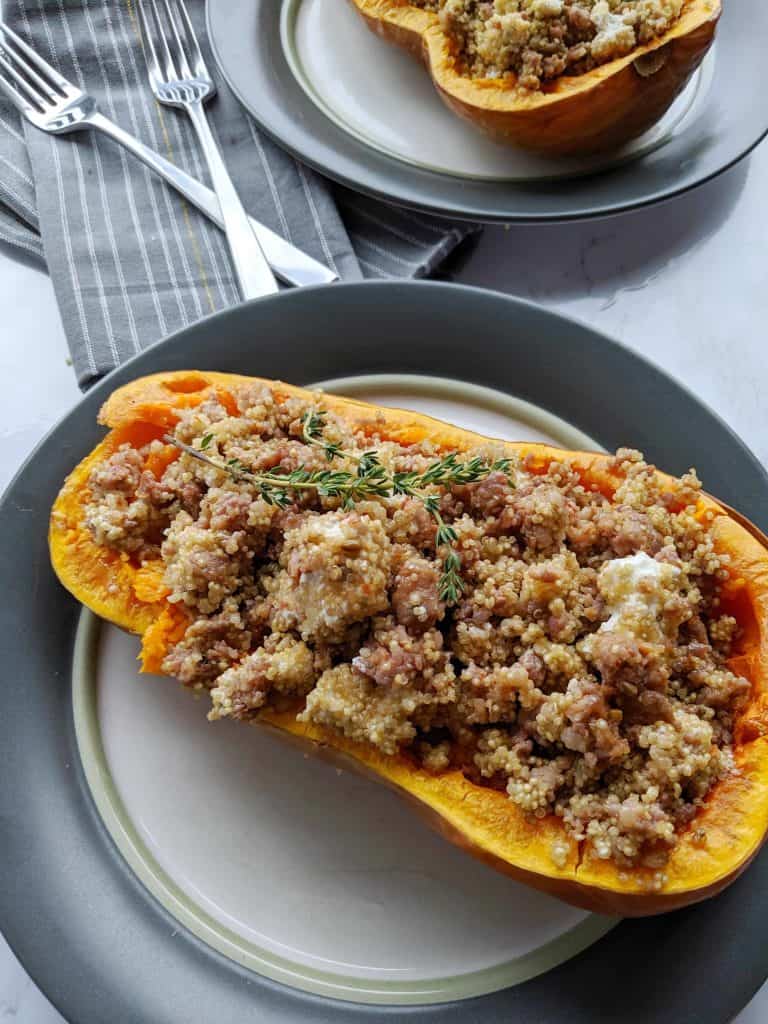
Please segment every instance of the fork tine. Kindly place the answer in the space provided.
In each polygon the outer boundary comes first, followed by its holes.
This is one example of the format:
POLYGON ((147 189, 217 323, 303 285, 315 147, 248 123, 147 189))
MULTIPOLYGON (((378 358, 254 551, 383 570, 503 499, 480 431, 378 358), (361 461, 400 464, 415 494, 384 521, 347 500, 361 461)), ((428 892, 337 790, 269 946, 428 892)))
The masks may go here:
POLYGON ((178 19, 181 24, 191 62, 194 66, 194 74, 199 77, 209 77, 207 69, 187 7, 184 0, 173 0, 178 13, 178 19))
POLYGON ((162 0, 166 13, 171 32, 175 41, 178 54, 179 66, 181 73, 181 77, 188 79, 193 77, 191 69, 187 60, 186 50, 180 32, 176 14, 173 6, 170 0, 162 0))
POLYGON ((177 79, 179 76, 175 66, 173 56, 168 43, 167 34, 163 28, 163 21, 158 7, 157 0, 140 0, 141 5, 146 6, 148 11, 152 12, 151 16, 147 12, 147 21, 154 20, 155 30, 154 34, 158 41, 160 49, 161 65, 161 75, 167 80, 177 79))
MULTIPOLYGON (((46 88, 50 89, 52 85, 61 92, 65 94, 72 91, 73 87, 71 83, 33 49, 14 31, 4 22, 0 20, 0 31, 4 37, 12 42, 19 51, 27 58, 27 62, 36 68, 38 73, 46 78, 49 83, 46 88)), ((6 46, 6 51, 10 48, 6 46)))
POLYGON ((37 91, 36 99, 40 102, 54 103, 61 100, 62 94, 54 89, 52 85, 41 77, 31 65, 9 44, 7 39, 0 35, 0 51, 5 57, 9 65, 15 68, 31 87, 36 87, 37 91))
POLYGON ((31 113, 38 114, 43 111, 36 101, 34 105, 16 88, 6 75, 12 73, 7 61, 0 52, 0 89, 12 103, 23 113, 31 113), (5 75, 1 72, 6 71, 5 75))
POLYGON ((150 81, 153 86, 159 85, 162 77, 160 62, 154 42, 154 32, 150 24, 150 17, 147 13, 144 0, 138 0, 137 7, 141 29, 142 39, 144 47, 144 54, 147 65, 150 81))
MULTIPOLYGON (((18 87, 26 93, 28 97, 27 105, 29 106, 29 99, 39 112, 44 112, 46 107, 46 100, 38 94, 26 78, 18 72, 14 66, 9 62, 6 55, 8 51, 0 48, 0 67, 16 82, 18 87)), ((49 98, 48 103, 51 102, 49 98)))

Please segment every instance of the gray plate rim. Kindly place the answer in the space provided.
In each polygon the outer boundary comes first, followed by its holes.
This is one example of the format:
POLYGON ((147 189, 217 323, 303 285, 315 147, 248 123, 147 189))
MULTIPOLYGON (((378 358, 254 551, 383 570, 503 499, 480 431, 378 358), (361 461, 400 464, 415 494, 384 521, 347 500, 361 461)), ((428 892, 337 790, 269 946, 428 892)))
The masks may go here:
POLYGON ((600 174, 570 180, 529 184, 460 179, 407 164, 367 146, 330 121, 305 94, 285 61, 280 36, 281 0, 208 0, 206 7, 209 42, 220 69, 232 90, 266 134, 298 159, 337 182, 358 191, 410 208, 446 217, 491 223, 565 222, 626 212, 676 197, 715 178, 742 160, 768 135, 768 107, 743 103, 740 97, 760 95, 762 59, 759 40, 768 36, 768 7, 759 0, 741 0, 739 21, 728 3, 719 24, 714 80, 702 114, 682 134, 647 156, 600 174), (741 29, 747 23, 755 28, 749 34, 741 29))
POLYGON ((403 1019, 439 1024, 482 1019, 490 1024, 515 1019, 557 1020, 563 1024, 588 1024, 597 1019, 621 1019, 627 1024, 726 1024, 765 981, 768 923, 762 910, 768 895, 768 854, 719 898, 663 917, 622 922, 607 938, 546 975, 504 992, 456 1003, 395 1009, 336 1002, 292 991, 237 966, 189 935, 145 890, 116 851, 97 814, 77 758, 69 684, 78 605, 60 589, 50 569, 44 532, 51 502, 65 474, 101 435, 94 415, 109 390, 143 373, 197 366, 296 379, 311 380, 334 374, 417 372, 430 365, 442 375, 496 387, 557 413, 607 447, 626 441, 646 447, 651 457, 675 473, 687 469, 692 451, 713 491, 767 528, 768 475, 725 424, 690 393, 650 363, 591 328, 518 299, 453 284, 370 282, 289 292, 215 314, 153 346, 97 384, 36 448, 0 500, 0 547, 6 572, 7 597, 0 607, 0 661, 7 698, 0 722, 0 845, 0 925, 14 951, 56 1007, 77 1024, 100 1024, 107 1005, 112 1019, 140 1024, 182 1024, 253 1017, 279 1022, 343 1022, 403 1019), (481 324, 487 360, 466 339, 481 324), (719 978, 717 986, 701 986, 702 972, 719 978), (680 415, 665 421, 670 407, 680 415))

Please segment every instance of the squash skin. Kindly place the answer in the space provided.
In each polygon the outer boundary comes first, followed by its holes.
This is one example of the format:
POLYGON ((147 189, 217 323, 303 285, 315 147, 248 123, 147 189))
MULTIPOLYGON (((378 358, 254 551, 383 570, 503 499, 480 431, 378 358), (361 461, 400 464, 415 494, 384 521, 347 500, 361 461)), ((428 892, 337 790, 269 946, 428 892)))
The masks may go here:
POLYGON ((722 9, 720 0, 687 0, 679 21, 664 35, 626 55, 579 76, 562 76, 545 84, 539 93, 525 90, 498 79, 471 79, 456 72, 450 40, 440 27, 436 14, 395 0, 349 0, 374 33, 404 49, 424 63, 441 98, 452 111, 498 141, 551 157, 587 156, 616 149, 647 131, 663 116, 690 79, 711 46, 722 9))
MULTIPOLYGON (((715 785, 691 826, 683 832, 665 870, 668 880, 661 891, 653 891, 653 870, 640 868, 625 872, 584 852, 564 831, 558 819, 529 820, 503 793, 471 783, 457 770, 436 775, 425 771, 404 755, 392 757, 317 726, 295 721, 295 712, 263 711, 257 722, 292 740, 387 784, 409 799, 438 832, 499 871, 585 909, 618 916, 643 916, 672 910, 714 896, 734 880, 757 854, 768 832, 768 551, 757 528, 752 533, 715 500, 704 495, 698 513, 712 512, 716 549, 731 556, 731 578, 724 591, 723 604, 739 621, 745 636, 730 663, 753 682, 751 696, 737 723, 735 753, 738 771, 715 785), (568 855, 562 868, 555 865, 550 852, 554 840, 568 845, 568 855), (706 830, 706 843, 698 845, 693 834, 698 827, 706 830)), ((159 564, 137 570, 128 560, 96 546, 82 523, 87 479, 93 465, 123 443, 143 444, 172 427, 183 409, 198 404, 213 392, 230 405, 230 387, 253 379, 214 373, 181 371, 142 378, 116 391, 104 404, 99 421, 112 430, 67 479, 51 513, 50 544, 53 566, 65 587, 97 614, 143 637, 143 670, 159 672, 164 652, 182 635, 187 623, 186 615, 167 603, 159 564)), ((408 444, 427 437, 441 448, 460 451, 488 439, 419 414, 374 406, 325 394, 322 405, 362 430, 408 444)), ((539 443, 507 443, 510 452, 526 459, 531 471, 543 471, 551 460, 565 454, 584 478, 609 494, 617 482, 603 454, 563 452, 539 443)), ((267 381, 279 397, 310 395, 302 389, 267 381)))

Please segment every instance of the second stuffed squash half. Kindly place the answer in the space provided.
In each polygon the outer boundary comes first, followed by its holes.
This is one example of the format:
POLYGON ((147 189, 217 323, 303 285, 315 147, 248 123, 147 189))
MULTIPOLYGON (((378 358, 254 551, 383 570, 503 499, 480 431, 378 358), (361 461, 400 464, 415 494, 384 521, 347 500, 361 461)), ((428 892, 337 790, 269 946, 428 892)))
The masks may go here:
MULTIPOLYGON (((537 88, 522 88, 519 73, 511 71, 474 72, 467 67, 465 14, 446 16, 451 5, 403 0, 349 0, 371 29, 380 37, 410 53, 424 63, 442 100, 452 111, 497 140, 548 156, 582 156, 618 149, 656 124, 684 89, 711 46, 721 12, 721 0, 684 0, 679 14, 664 31, 620 55, 582 71, 578 62, 573 70, 542 81, 537 88)), ((543 0, 517 4, 496 4, 487 21, 500 23, 495 32, 501 59, 513 49, 514 31, 503 22, 518 15, 507 10, 520 7, 520 18, 535 21, 535 8, 549 9, 545 25, 556 22, 558 31, 572 5, 543 0)), ((538 44, 543 54, 557 51, 558 43, 550 27, 551 37, 538 44)), ((594 0, 581 4, 574 1, 573 8, 583 8, 587 25, 594 0)), ((463 7, 476 12, 494 5, 465 3, 463 7)), ((605 18, 619 20, 604 2, 605 18)), ((586 44, 577 42, 566 50, 570 53, 586 44)))

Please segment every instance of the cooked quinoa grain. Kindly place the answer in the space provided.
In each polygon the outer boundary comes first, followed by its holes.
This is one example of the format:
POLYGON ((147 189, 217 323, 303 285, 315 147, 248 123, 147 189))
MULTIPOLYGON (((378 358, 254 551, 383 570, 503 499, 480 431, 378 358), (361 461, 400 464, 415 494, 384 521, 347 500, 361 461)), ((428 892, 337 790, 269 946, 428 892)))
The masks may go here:
MULTIPOLYGON (((531 818, 557 817, 566 831, 550 850, 554 867, 565 867, 575 840, 596 858, 651 869, 649 886, 662 889, 666 862, 681 830, 692 822, 713 784, 733 770, 733 724, 751 684, 730 670, 727 660, 738 634, 736 620, 720 611, 721 588, 729 567, 714 549, 707 519, 696 515, 701 487, 693 471, 667 486, 637 452, 621 449, 611 461, 620 483, 611 499, 585 485, 566 459, 538 472, 525 463, 490 472, 479 482, 438 488, 439 517, 454 530, 464 588, 453 605, 440 598, 441 560, 433 516, 412 496, 383 497, 351 503, 310 490, 294 493, 284 507, 268 503, 249 479, 230 475, 155 441, 138 451, 124 445, 91 472, 86 519, 94 540, 139 563, 161 560, 170 601, 185 609, 191 622, 162 667, 188 686, 211 692, 211 718, 253 719, 270 707, 413 761, 429 772, 461 771, 472 783, 501 791, 531 818)), ((183 414, 175 438, 255 471, 317 470, 328 464, 323 448, 306 443, 302 417, 322 404, 283 399, 264 385, 249 385, 236 392, 237 416, 214 398, 183 414)), ((342 421, 326 416, 322 440, 339 447, 338 463, 350 465, 373 446, 389 472, 423 471, 439 454, 428 444, 407 447, 357 435, 342 421)), ((537 16, 552 17, 556 3, 540 1, 537 16)), ((490 462, 499 455, 489 446, 475 453, 490 462)))
POLYGON ((582 74, 597 66, 630 53, 637 47, 663 35, 674 25, 682 11, 684 0, 400 0, 405 4, 422 7, 436 12, 444 29, 452 40, 463 72, 477 78, 499 78, 512 74, 523 88, 536 91, 546 82, 565 74, 574 75, 582 74))

